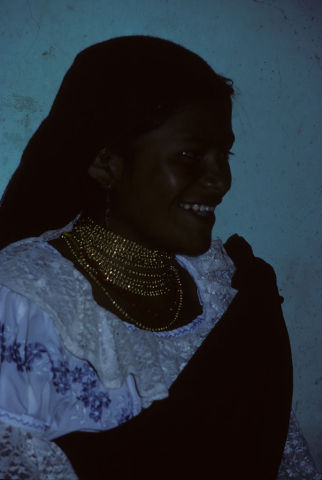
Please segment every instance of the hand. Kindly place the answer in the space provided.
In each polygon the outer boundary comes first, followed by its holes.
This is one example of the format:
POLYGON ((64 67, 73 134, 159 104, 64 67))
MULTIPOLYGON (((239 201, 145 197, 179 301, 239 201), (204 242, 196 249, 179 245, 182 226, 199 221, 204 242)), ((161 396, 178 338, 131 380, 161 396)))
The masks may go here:
POLYGON ((284 298, 279 295, 276 280, 276 275, 273 267, 262 259, 254 256, 252 248, 244 238, 236 234, 232 235, 224 245, 224 247, 237 269, 232 279, 231 286, 239 291, 246 292, 253 296, 269 296, 270 298, 275 294, 279 296, 279 302, 283 304, 284 298))

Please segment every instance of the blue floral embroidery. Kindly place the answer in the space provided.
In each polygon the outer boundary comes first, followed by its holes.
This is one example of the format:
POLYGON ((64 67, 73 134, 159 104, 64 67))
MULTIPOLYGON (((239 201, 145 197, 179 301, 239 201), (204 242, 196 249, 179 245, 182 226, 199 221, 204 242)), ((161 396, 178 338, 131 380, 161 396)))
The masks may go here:
POLYGON ((71 388, 71 383, 80 383, 82 388, 81 393, 76 399, 81 400, 86 408, 90 407, 90 412, 89 416, 94 422, 98 422, 102 418, 103 409, 108 407, 111 401, 107 392, 97 392, 98 388, 96 374, 93 368, 86 363, 83 363, 82 367, 76 366, 72 371, 69 367, 69 362, 65 361, 59 361, 57 365, 52 367, 51 370, 54 375, 53 384, 56 388, 56 392, 65 395, 71 388))
POLYGON ((69 364, 66 360, 65 362, 59 361, 58 363, 58 367, 54 368, 54 366, 51 370, 55 373, 53 374, 59 373, 61 376, 66 377, 70 372, 69 368, 69 364))
POLYGON ((53 383, 56 388, 56 392, 65 395, 67 391, 71 389, 71 383, 80 383, 82 388, 81 395, 77 396, 77 399, 83 402, 85 408, 90 407, 90 412, 89 416, 94 422, 98 422, 102 418, 103 409, 108 407, 111 401, 107 392, 98 391, 97 380, 95 372, 87 363, 84 363, 82 367, 75 367, 73 371, 69 369, 69 363, 65 361, 66 362, 59 361, 57 366, 52 367, 51 370, 54 374, 54 379, 53 383))
POLYGON ((37 343, 30 343, 25 346, 25 351, 24 360, 22 359, 21 350, 21 343, 19 343, 15 340, 12 345, 6 346, 6 341, 4 329, 4 324, 0 323, 0 342, 1 354, 0 359, 2 364, 5 361, 9 363, 15 363, 19 372, 24 372, 24 368, 27 371, 32 371, 32 363, 37 359, 42 359, 42 353, 45 353, 46 351, 41 344, 37 343))
POLYGON ((77 399, 83 402, 85 408, 90 407, 90 412, 89 416, 94 422, 98 422, 102 418, 103 409, 108 407, 111 401, 107 392, 97 392, 98 388, 96 374, 93 368, 86 363, 85 363, 80 367, 76 366, 72 371, 69 367, 69 362, 65 361, 59 361, 57 365, 52 367, 51 370, 54 375, 53 383, 56 388, 56 392, 65 395, 71 388, 71 383, 77 383, 81 384, 82 390, 77 399))
POLYGON ((106 392, 100 392, 97 394, 90 394, 91 396, 90 404, 91 408, 90 418, 91 418, 96 422, 101 419, 103 408, 108 408, 108 407, 111 402, 110 398, 106 392))
POLYGON ((119 417, 118 425, 122 425, 120 424, 124 423, 134 417, 132 412, 128 412, 127 410, 123 408, 121 412, 120 419, 119 417))
MULTIPOLYGON (((99 391, 98 381, 97 376, 93 368, 86 362, 71 369, 68 361, 60 361, 52 363, 51 371, 53 374, 52 382, 58 394, 65 395, 72 388, 72 384, 80 384, 81 391, 77 398, 83 403, 85 408, 90 407, 89 417, 95 422, 97 422, 102 418, 103 410, 108 408, 111 401, 107 392, 99 391)), ((18 371, 22 372, 27 371, 31 372, 33 369, 33 363, 37 360, 41 360, 47 352, 45 348, 39 343, 29 343, 24 346, 15 340, 11 345, 6 345, 4 325, 0 321, 0 348, 1 353, 0 358, 1 362, 15 363, 18 371)))
POLYGON ((36 342, 37 343, 30 343, 26 345, 25 354, 25 360, 24 365, 27 371, 32 371, 32 364, 37 358, 38 360, 42 359, 42 353, 46 353, 46 349, 40 344, 36 342))
POLYGON ((74 370, 70 372, 71 376, 72 383, 82 383, 82 381, 84 377, 86 374, 82 369, 82 367, 78 367, 76 366, 74 370))
POLYGON ((5 360, 9 363, 13 362, 16 363, 18 372, 19 371, 23 371, 24 363, 22 360, 19 349, 20 349, 21 345, 22 344, 18 343, 15 339, 14 343, 7 348, 5 354, 5 360))
POLYGON ((69 379, 61 375, 57 378, 56 376, 56 380, 52 382, 56 388, 56 392, 61 394, 64 395, 65 395, 67 391, 71 389, 71 385, 70 384, 69 379))

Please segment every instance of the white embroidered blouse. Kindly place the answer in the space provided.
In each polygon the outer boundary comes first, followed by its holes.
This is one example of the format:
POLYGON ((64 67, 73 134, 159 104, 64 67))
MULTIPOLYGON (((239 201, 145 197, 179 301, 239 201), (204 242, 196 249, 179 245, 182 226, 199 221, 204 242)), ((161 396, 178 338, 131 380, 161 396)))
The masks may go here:
MULTIPOLYGON (((199 257, 177 256, 177 260, 194 278, 204 313, 187 326, 170 331, 160 332, 145 331, 124 322, 98 305, 93 299, 91 286, 70 261, 62 256, 46 242, 61 235, 62 230, 47 233, 38 238, 22 240, 0 251, 0 355, 0 478, 41 480, 50 479, 73 480, 77 478, 67 457, 51 440, 75 430, 100 431, 120 425, 150 406, 153 401, 167 397, 169 388, 197 349, 226 310, 237 292, 230 286, 235 267, 219 239, 215 240, 207 253, 199 257)), ((316 471, 302 433, 292 412, 288 437, 278 479, 322 480, 316 471)), ((63 230, 71 230, 73 222, 63 230)))

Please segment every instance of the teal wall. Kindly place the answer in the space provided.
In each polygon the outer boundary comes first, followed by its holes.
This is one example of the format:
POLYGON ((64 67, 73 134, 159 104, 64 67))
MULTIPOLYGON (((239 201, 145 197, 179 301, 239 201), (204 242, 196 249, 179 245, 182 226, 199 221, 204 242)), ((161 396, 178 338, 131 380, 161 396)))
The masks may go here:
POLYGON ((272 264, 276 271, 281 294, 285 297, 283 308, 293 350, 295 386, 293 406, 318 468, 322 471, 322 376, 321 277, 321 181, 322 175, 321 152, 321 43, 322 3, 318 0, 33 0, 0 0, 1 48, 1 130, 0 195, 14 171, 27 142, 49 110, 64 74, 79 51, 92 44, 118 35, 139 34, 156 35, 182 44, 204 57, 218 72, 234 79, 238 94, 235 105, 233 123, 236 136, 235 155, 231 161, 233 180, 232 189, 218 208, 217 221, 213 234, 225 240, 236 231, 252 245, 255 254, 272 264))

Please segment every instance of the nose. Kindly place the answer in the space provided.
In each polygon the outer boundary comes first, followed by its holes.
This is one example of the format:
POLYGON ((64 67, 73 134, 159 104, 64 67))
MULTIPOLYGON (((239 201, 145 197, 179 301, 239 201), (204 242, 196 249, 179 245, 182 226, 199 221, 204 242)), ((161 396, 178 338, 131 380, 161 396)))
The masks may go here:
POLYGON ((231 185, 231 173, 229 165, 227 160, 220 157, 218 153, 210 158, 205 159, 200 171, 199 182, 204 188, 215 189, 225 194, 230 189, 231 185))

